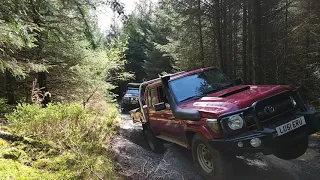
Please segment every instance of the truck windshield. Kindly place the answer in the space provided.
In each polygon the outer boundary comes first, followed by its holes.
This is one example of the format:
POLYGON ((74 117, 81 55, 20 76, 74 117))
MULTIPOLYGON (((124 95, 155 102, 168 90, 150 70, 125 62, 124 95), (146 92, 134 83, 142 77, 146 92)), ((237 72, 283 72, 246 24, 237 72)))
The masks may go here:
POLYGON ((127 92, 127 94, 139 94, 139 93, 138 89, 129 89, 127 92))
POLYGON ((205 71, 183 77, 169 82, 170 89, 171 89, 178 102, 182 102, 199 98, 204 96, 210 93, 216 92, 223 89, 233 86, 233 83, 223 74, 218 70, 216 69, 210 69, 205 71))

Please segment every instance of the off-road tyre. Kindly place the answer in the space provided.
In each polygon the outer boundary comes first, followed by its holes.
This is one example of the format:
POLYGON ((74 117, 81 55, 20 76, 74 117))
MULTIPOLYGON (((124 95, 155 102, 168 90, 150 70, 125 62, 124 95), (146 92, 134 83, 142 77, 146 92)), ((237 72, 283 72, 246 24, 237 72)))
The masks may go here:
POLYGON ((164 153, 165 151, 165 149, 163 145, 163 141, 157 138, 154 134, 150 128, 148 124, 144 124, 146 125, 143 125, 143 131, 145 140, 149 148, 154 152, 158 154, 164 153))
POLYGON ((275 156, 281 159, 288 160, 295 159, 303 155, 306 151, 308 147, 308 136, 306 136, 296 141, 295 140, 293 144, 283 145, 283 146, 276 149, 274 153, 275 156))
POLYGON ((192 152, 193 160, 195 164, 195 167, 200 176, 207 180, 211 179, 218 180, 228 180, 232 178, 233 174, 232 168, 232 164, 231 160, 235 158, 236 157, 228 156, 220 152, 213 148, 203 136, 199 134, 195 134, 192 140, 192 152), (201 151, 202 147, 206 149, 206 158, 200 158, 205 156, 201 155, 201 151), (205 165, 204 161, 211 161, 212 167, 211 171, 210 169, 207 165, 205 165), (208 167, 203 167, 206 166, 208 167))

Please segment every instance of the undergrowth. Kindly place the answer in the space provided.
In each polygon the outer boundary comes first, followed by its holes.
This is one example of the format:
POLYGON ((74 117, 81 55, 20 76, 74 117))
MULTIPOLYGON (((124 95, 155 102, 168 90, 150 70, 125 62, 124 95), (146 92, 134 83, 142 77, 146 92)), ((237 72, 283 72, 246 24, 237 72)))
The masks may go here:
POLYGON ((0 98, 0 113, 8 111, 7 110, 7 100, 3 98, 0 98))
POLYGON ((25 137, 23 141, 11 142, 0 141, 0 179, 4 177, 8 177, 8 179, 113 179, 116 175, 108 150, 108 146, 110 138, 115 132, 119 118, 117 109, 114 105, 110 105, 102 111, 88 110, 76 103, 70 104, 49 104, 47 108, 42 108, 37 105, 22 104, 17 106, 15 111, 5 116, 10 124, 8 129, 14 134, 20 136, 25 137))

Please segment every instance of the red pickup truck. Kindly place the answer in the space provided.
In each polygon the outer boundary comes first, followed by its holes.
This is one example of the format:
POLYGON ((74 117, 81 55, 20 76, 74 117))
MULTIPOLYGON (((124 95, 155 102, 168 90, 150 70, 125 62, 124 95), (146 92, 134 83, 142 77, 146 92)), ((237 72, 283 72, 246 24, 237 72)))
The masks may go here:
POLYGON ((296 158, 304 154, 308 146, 308 136, 319 130, 320 120, 318 115, 313 109, 306 106, 298 90, 289 86, 273 85, 243 85, 242 80, 238 79, 234 82, 216 68, 204 68, 197 70, 168 75, 142 83, 139 88, 140 95, 139 100, 140 108, 131 111, 131 115, 134 120, 142 123, 144 133, 147 142, 152 151, 159 153, 164 152, 163 142, 172 142, 187 148, 191 150, 197 171, 206 179, 224 179, 229 175, 230 165, 228 159, 234 155, 261 152, 267 155, 272 154, 282 159, 288 160, 296 158))

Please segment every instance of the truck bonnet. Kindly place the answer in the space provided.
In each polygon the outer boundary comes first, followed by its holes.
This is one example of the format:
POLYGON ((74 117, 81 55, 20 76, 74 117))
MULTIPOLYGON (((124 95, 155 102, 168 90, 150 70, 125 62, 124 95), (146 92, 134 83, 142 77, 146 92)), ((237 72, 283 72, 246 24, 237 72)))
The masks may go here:
POLYGON ((210 94, 201 98, 180 104, 180 109, 191 109, 199 111, 197 112, 202 112, 209 113, 216 116, 226 113, 249 107, 255 102, 266 98, 284 91, 289 90, 287 86, 266 86, 268 85, 260 86, 256 86, 252 85, 248 86, 247 85, 243 86, 236 86, 226 89, 210 94))

